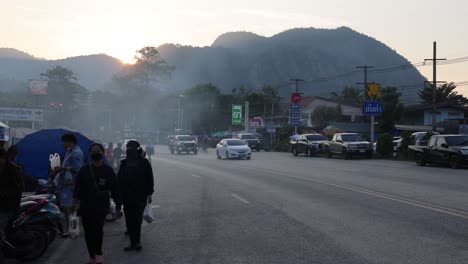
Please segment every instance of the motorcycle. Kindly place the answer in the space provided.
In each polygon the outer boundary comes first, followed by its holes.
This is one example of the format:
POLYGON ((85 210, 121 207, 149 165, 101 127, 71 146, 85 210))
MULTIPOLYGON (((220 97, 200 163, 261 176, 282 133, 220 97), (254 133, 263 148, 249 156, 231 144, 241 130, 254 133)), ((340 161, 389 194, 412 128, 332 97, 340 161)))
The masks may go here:
POLYGON ((37 259, 42 256, 49 246, 49 235, 42 225, 37 225, 30 223, 31 219, 34 219, 37 215, 41 214, 41 210, 49 204, 49 200, 43 198, 40 202, 28 201, 22 203, 19 211, 9 222, 4 231, 0 231, 0 247, 2 252, 5 257, 18 259, 24 261, 32 261, 37 259))
POLYGON ((24 197, 22 198, 21 203, 34 202, 38 203, 45 199, 49 202, 43 206, 38 213, 33 216, 28 220, 28 224, 38 226, 46 231, 48 236, 48 243, 51 244, 55 239, 57 235, 63 233, 63 223, 65 219, 62 213, 56 204, 56 196, 52 194, 44 194, 40 195, 35 195, 24 197))

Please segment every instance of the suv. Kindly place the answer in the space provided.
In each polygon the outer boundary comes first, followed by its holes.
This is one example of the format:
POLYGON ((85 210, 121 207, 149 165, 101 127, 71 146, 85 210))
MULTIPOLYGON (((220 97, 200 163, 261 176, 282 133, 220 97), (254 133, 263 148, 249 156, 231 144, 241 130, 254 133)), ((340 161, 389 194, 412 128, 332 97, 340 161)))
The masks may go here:
POLYGON ((255 149, 258 151, 262 150, 261 149, 261 143, 259 139, 255 134, 249 133, 240 133, 242 134, 238 134, 238 138, 245 141, 251 149, 255 149))
POLYGON ((355 133, 338 133, 334 135, 332 140, 329 144, 329 150, 328 157, 331 157, 335 154, 339 154, 345 159, 350 159, 354 155, 363 155, 369 158, 372 158, 373 148, 371 143, 362 138, 359 134, 355 133))
POLYGON ((423 166, 429 163, 436 164, 448 164, 452 168, 457 169, 462 167, 468 165, 468 135, 433 135, 429 141, 428 146, 421 146, 417 147, 417 151, 416 162, 418 165, 423 166))
POLYGON ((291 145, 294 156, 297 156, 302 153, 311 157, 315 154, 322 153, 328 153, 328 139, 324 136, 320 134, 301 134, 295 141, 291 141, 291 145))
POLYGON ((175 154, 173 153, 176 152, 180 154, 185 151, 188 155, 188 153, 193 152, 195 155, 198 154, 198 143, 194 136, 188 135, 176 135, 169 143, 169 147, 171 154, 175 154))

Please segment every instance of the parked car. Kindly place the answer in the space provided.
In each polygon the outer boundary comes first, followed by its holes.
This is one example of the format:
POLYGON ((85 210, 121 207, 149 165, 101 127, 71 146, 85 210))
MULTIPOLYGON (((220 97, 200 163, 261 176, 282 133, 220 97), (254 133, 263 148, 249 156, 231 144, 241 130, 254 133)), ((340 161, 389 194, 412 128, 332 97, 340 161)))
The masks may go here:
POLYGON ((300 154, 304 154, 312 157, 315 154, 324 153, 328 153, 329 151, 328 139, 324 136, 320 134, 301 134, 295 141, 291 141, 291 146, 294 156, 298 156, 300 154))
POLYGON ((242 133, 238 134, 238 139, 243 140, 246 142, 251 149, 255 149, 258 151, 262 150, 260 149, 262 148, 260 139, 255 134, 251 133, 242 133))
POLYGON ((183 153, 181 152, 186 152, 187 154, 191 152, 193 152, 195 155, 198 154, 198 150, 199 148, 198 143, 195 137, 190 135, 176 135, 169 143, 169 147, 171 154, 174 154, 176 151, 178 155, 179 154, 183 153))
POLYGON ((427 146, 410 146, 416 153, 416 164, 420 166, 424 166, 427 164, 445 164, 450 165, 451 168, 457 169, 468 165, 468 135, 435 135, 431 137, 427 146))
MULTIPOLYGON (((394 152, 398 152, 400 149, 402 141, 402 138, 400 137, 393 137, 393 148, 394 152)), ((378 141, 374 142, 373 147, 374 153, 378 152, 377 151, 377 142, 378 141)))
MULTIPOLYGON (((424 136, 429 132, 415 132, 410 136, 413 136, 415 139, 415 145, 418 146, 424 146, 428 144, 428 140, 423 140, 424 136)), ((435 135, 439 135, 439 133, 437 132, 431 132, 435 135)))
POLYGON ((365 156, 368 158, 372 158, 373 151, 373 147, 371 143, 367 141, 360 135, 356 133, 338 133, 334 135, 334 136, 331 142, 329 142, 329 148, 328 157, 332 158, 331 157, 336 154, 341 155, 345 159, 349 159, 353 157, 351 156, 358 155, 365 156))
POLYGON ((223 139, 217 144, 216 149, 216 154, 218 159, 222 159, 220 158, 224 157, 227 159, 234 158, 242 158, 251 159, 251 149, 247 144, 245 141, 238 139, 223 139))

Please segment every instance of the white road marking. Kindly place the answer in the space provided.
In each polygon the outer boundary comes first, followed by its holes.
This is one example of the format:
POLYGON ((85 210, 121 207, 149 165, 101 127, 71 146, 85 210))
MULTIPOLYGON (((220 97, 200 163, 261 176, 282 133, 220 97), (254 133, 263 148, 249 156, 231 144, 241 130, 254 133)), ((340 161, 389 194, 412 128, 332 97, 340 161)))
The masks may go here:
POLYGON ((160 208, 162 206, 158 205, 151 205, 152 208, 160 208))
POLYGON ((191 174, 191 176, 197 178, 201 178, 201 176, 195 174, 191 174))
MULTIPOLYGON (((315 178, 306 178, 291 176, 287 172, 283 172, 278 170, 268 169, 268 171, 261 169, 250 167, 235 167, 230 165, 226 165, 231 167, 250 171, 254 171, 264 173, 274 174, 283 177, 314 182, 336 187, 339 188, 374 196, 377 197, 402 203, 413 206, 430 210, 436 212, 465 219, 468 219, 468 212, 455 209, 421 201, 419 201, 403 197, 384 193, 362 188, 347 185, 343 185, 315 178)), ((248 203, 250 203, 244 199, 232 193, 233 197, 240 200, 239 198, 243 199, 248 203)), ((165 160, 171 162, 170 160, 165 160)))
POLYGON ((236 194, 232 193, 231 195, 235 198, 243 203, 248 204, 250 204, 250 202, 236 194))
POLYGON ((343 171, 355 172, 359 172, 362 170, 354 169, 343 169, 343 171))
MULTIPOLYGON (((275 174, 290 178, 314 182, 352 191, 361 193, 377 197, 394 201, 417 207, 422 208, 452 216, 459 217, 463 219, 468 219, 468 212, 446 207, 426 202, 420 201, 415 200, 403 197, 389 194, 368 189, 347 185, 335 183, 329 181, 312 178, 305 178, 288 175, 284 173, 280 173, 276 171, 269 171, 269 173, 275 174)), ((262 171, 252 168, 243 168, 248 170, 249 169, 255 171, 262 171)))

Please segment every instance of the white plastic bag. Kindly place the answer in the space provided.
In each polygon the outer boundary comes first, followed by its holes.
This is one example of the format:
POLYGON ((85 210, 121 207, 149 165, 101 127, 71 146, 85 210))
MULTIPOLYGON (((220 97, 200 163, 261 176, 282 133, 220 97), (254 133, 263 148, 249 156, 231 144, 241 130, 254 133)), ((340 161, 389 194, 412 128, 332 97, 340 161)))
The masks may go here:
POLYGON ((153 210, 151 204, 147 204, 144 211, 143 216, 144 220, 148 223, 152 223, 154 220, 154 215, 153 210))
POLYGON ((54 153, 56 154, 50 154, 49 157, 50 165, 53 170, 55 167, 59 167, 60 165, 60 161, 61 163, 60 157, 58 153, 54 153))
POLYGON ((77 216, 76 209, 75 212, 71 214, 69 221, 69 233, 71 238, 73 239, 79 236, 80 232, 80 230, 79 217, 77 216))

